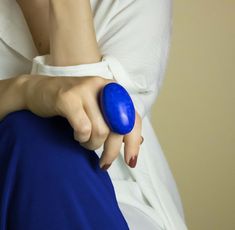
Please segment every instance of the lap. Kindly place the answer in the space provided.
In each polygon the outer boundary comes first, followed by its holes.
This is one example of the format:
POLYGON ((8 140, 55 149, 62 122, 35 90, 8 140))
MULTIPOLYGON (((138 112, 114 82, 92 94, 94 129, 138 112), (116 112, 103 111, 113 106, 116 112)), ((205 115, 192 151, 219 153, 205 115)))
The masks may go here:
POLYGON ((23 110, 8 114, 0 123, 0 142, 1 146, 0 151, 0 162, 9 161, 14 158, 23 167, 21 167, 24 171, 28 168, 31 170, 41 170, 43 164, 43 168, 42 172, 57 171, 57 175, 66 173, 66 169, 74 169, 74 173, 79 173, 78 177, 82 178, 88 169, 90 174, 109 176, 107 172, 100 169, 98 163, 99 157, 94 151, 83 148, 77 141, 73 139, 73 130, 65 118, 57 116, 48 118, 43 118, 38 116, 27 110, 23 110), (13 147, 16 151, 12 151, 13 147))
MULTIPOLYGON (((115 230, 119 224, 124 229, 128 229, 124 218, 118 206, 113 186, 110 178, 107 172, 100 169, 98 163, 99 157, 94 151, 88 150, 82 147, 78 142, 73 139, 73 130, 65 118, 59 116, 48 118, 43 118, 25 110, 9 113, 0 123, 0 201, 0 215, 5 222, 11 218, 11 227, 15 230, 19 226, 23 226, 22 229, 32 229, 25 226, 30 226, 34 229, 77 229, 78 226, 83 229, 91 229, 91 227, 97 225, 105 229, 106 225, 110 224, 115 230), (21 224, 23 220, 26 224, 21 224)), ((6 229, 2 227, 0 220, 0 230, 6 229)))

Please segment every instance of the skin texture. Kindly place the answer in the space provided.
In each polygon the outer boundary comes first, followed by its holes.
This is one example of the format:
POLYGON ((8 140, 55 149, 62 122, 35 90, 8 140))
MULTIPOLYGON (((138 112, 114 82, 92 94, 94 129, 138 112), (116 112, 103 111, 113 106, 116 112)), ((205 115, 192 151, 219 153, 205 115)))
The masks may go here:
MULTIPOLYGON (((19 76, 16 84, 22 96, 18 106, 28 109, 37 115, 46 117, 49 116, 60 115, 67 118, 74 130, 74 138, 87 149, 95 150, 104 144, 104 151, 100 160, 100 166, 109 165, 116 159, 120 151, 122 142, 125 143, 124 148, 125 160, 128 165, 131 158, 138 155, 140 146, 142 122, 138 113, 136 111, 136 121, 133 130, 128 134, 123 136, 110 131, 103 118, 100 110, 98 106, 98 100, 97 96, 100 89, 110 82, 116 80, 108 80, 101 77, 95 77, 93 76, 80 78, 72 77, 60 77, 38 76, 35 78, 28 75, 19 76)), ((17 1, 21 8, 33 37, 36 47, 41 55, 48 53, 51 54, 50 64, 62 66, 98 62, 102 58, 96 41, 90 2, 86 0, 19 0, 17 1)), ((136 162, 132 160, 129 166, 134 167, 136 162)))

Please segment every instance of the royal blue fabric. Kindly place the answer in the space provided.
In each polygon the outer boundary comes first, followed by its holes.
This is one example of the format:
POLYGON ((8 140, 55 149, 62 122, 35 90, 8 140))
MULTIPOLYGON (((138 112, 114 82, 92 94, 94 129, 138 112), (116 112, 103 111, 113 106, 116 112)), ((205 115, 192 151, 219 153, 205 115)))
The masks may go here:
POLYGON ((69 123, 65 118, 58 116, 47 118, 40 117, 27 110, 22 110, 8 114, 0 123, 0 230, 89 230, 93 229, 124 230, 129 229, 126 221, 118 205, 111 180, 107 171, 103 171, 99 166, 99 157, 95 152, 84 148, 78 142, 73 139, 73 131, 69 123))

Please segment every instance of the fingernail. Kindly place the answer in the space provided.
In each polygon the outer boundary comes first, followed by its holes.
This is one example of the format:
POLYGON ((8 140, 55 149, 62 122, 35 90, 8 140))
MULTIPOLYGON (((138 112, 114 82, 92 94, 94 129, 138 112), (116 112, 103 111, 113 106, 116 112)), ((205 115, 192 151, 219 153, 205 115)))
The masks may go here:
POLYGON ((112 165, 110 164, 105 164, 101 167, 102 170, 106 170, 112 165))
POLYGON ((130 167, 134 168, 135 167, 137 162, 137 157, 139 156, 135 155, 137 156, 132 156, 128 164, 130 167))

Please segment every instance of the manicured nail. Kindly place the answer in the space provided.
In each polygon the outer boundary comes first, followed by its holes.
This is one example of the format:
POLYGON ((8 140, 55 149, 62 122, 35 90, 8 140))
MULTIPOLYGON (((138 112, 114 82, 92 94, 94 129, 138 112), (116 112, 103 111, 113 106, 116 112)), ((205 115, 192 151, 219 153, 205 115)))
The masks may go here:
POLYGON ((105 164, 101 167, 102 170, 106 170, 112 165, 110 164, 105 164))
POLYGON ((137 162, 137 157, 139 156, 135 155, 137 156, 132 156, 128 164, 130 167, 134 168, 135 167, 137 162))

